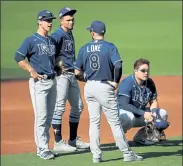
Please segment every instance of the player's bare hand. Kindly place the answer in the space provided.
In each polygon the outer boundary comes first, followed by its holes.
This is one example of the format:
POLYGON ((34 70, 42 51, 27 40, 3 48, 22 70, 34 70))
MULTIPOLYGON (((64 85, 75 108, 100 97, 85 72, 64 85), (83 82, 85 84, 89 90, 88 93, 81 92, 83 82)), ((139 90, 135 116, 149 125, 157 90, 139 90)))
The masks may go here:
POLYGON ((62 65, 61 67, 62 71, 66 71, 66 70, 65 66, 62 65))
POLYGON ((35 70, 31 70, 30 73, 30 75, 32 78, 40 80, 44 78, 44 76, 43 75, 39 75, 35 70))
POLYGON ((152 122, 153 120, 153 116, 151 112, 145 112, 144 115, 144 119, 148 122, 152 122))
POLYGON ((118 83, 112 81, 108 81, 108 83, 114 87, 114 89, 115 91, 118 87, 118 83))

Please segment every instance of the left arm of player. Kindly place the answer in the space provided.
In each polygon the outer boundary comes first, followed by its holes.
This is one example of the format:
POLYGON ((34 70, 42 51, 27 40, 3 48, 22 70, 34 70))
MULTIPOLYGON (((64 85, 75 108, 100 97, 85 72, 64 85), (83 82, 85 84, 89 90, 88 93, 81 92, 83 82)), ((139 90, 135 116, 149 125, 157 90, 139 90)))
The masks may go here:
POLYGON ((155 100, 152 100, 148 103, 150 104, 150 108, 151 112, 154 108, 159 108, 159 104, 157 99, 153 99, 155 100))
POLYGON ((122 75, 122 61, 118 52, 117 48, 114 46, 111 51, 111 60, 114 66, 114 79, 111 83, 111 81, 108 82, 113 85, 116 90, 117 88, 119 83, 122 75))
POLYGON ((60 69, 62 66, 62 59, 61 52, 60 48, 61 50, 62 41, 62 37, 60 33, 58 32, 60 31, 55 31, 55 32, 51 34, 51 39, 52 39, 54 43, 56 48, 55 61, 55 66, 56 64, 55 68, 58 69, 56 68, 60 69))
POLYGON ((151 84, 150 88, 152 92, 151 99, 149 102, 150 106, 150 110, 152 113, 157 111, 155 111, 158 107, 159 109, 159 105, 157 97, 157 92, 155 84, 152 79, 150 79, 151 83, 150 86, 151 84))
POLYGON ((84 76, 83 65, 83 52, 82 47, 79 52, 75 63, 74 62, 75 73, 76 79, 80 81, 85 82, 86 81, 84 76))

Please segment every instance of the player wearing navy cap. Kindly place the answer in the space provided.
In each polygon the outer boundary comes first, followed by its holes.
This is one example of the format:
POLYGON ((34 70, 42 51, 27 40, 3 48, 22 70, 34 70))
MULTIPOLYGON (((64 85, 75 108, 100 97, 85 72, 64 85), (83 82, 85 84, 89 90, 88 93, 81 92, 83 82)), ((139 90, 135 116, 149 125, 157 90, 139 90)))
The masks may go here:
POLYGON ((167 121, 168 117, 167 111, 159 107, 156 88, 155 84, 149 76, 150 68, 150 62, 145 59, 139 59, 134 62, 134 74, 131 75, 125 78, 121 83, 118 90, 117 95, 119 106, 119 112, 122 125, 124 131, 126 132, 130 129, 134 127, 144 127, 138 131, 134 138, 134 141, 144 145, 151 145, 160 140, 161 140, 161 135, 165 137, 163 130, 169 126, 169 122, 167 121), (150 135, 149 125, 153 123, 153 128, 151 127, 152 130, 150 135), (149 108, 148 106, 149 103, 149 108), (147 132, 148 129, 148 134, 147 132), (159 135, 158 133, 159 130, 159 135))
POLYGON ((76 151, 77 148, 89 148, 89 143, 84 142, 77 136, 77 132, 81 113, 83 110, 83 104, 78 83, 74 73, 75 51, 75 43, 74 38, 72 32, 74 25, 74 15, 77 10, 66 7, 61 9, 59 13, 60 23, 60 27, 51 35, 56 41, 59 47, 59 54, 57 72, 57 100, 54 114, 52 124, 54 131, 54 136, 55 138, 53 151, 76 151), (62 137, 62 117, 65 111, 66 103, 67 99, 71 106, 70 114, 69 119, 70 133, 70 137, 67 144, 65 140, 62 137))
POLYGON ((123 152, 124 161, 133 161, 142 160, 143 158, 134 153, 129 147, 122 128, 118 114, 117 107, 117 101, 114 90, 117 88, 122 74, 122 61, 115 45, 111 43, 104 40, 104 35, 106 31, 106 27, 104 23, 100 21, 94 21, 88 29, 89 30, 93 40, 84 45, 80 50, 75 64, 75 73, 77 76, 82 78, 84 72, 84 78, 86 82, 84 89, 84 94, 88 107, 90 122, 89 134, 90 138, 90 148, 93 155, 93 163, 98 163, 102 161, 102 153, 100 147, 100 129, 101 109, 106 116, 112 130, 113 135, 115 139, 116 143, 119 148, 121 152, 123 152))
POLYGON ((35 141, 37 148, 37 155, 44 159, 53 159, 54 155, 49 149, 49 130, 51 125, 51 121, 53 116, 56 99, 56 90, 55 69, 54 71, 55 63, 56 49, 57 49, 55 40, 49 36, 48 37, 48 32, 51 31, 53 18, 55 19, 54 15, 48 10, 42 10, 38 15, 37 19, 38 27, 37 32, 30 36, 26 38, 15 54, 15 59, 19 66, 29 72, 31 77, 29 80, 29 85, 31 98, 34 111, 35 118, 34 125, 34 135, 35 141))

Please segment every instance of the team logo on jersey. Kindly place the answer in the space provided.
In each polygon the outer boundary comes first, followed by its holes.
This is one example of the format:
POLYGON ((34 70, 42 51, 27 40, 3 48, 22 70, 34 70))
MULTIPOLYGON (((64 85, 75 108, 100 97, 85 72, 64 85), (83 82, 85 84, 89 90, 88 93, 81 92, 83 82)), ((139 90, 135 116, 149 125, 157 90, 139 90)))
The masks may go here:
POLYGON ((149 102, 151 94, 153 93, 150 91, 145 90, 143 93, 140 88, 134 85, 132 89, 132 99, 133 101, 137 101, 140 105, 145 105, 149 102))
POLYGON ((39 55, 48 54, 46 55, 51 56, 55 54, 55 45, 47 45, 43 43, 39 44, 37 44, 37 45, 39 49, 39 55))
POLYGON ((74 41, 70 40, 66 40, 64 41, 65 45, 65 51, 73 51, 74 49, 74 41))

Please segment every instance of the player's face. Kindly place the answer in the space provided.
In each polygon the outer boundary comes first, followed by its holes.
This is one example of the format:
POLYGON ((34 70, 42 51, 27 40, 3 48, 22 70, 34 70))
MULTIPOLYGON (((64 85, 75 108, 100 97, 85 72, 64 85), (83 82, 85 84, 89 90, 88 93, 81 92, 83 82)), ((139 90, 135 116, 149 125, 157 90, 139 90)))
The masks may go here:
POLYGON ((62 26, 67 29, 70 30, 72 30, 74 26, 74 16, 69 15, 65 15, 67 16, 62 17, 60 21, 61 21, 61 26, 62 26))
POLYGON ((50 32, 52 28, 52 25, 53 19, 47 19, 49 20, 41 21, 40 21, 39 25, 40 23, 40 25, 45 31, 50 32))
POLYGON ((143 81, 147 80, 149 76, 149 66, 146 64, 141 65, 136 71, 135 69, 135 76, 139 79, 143 81))

